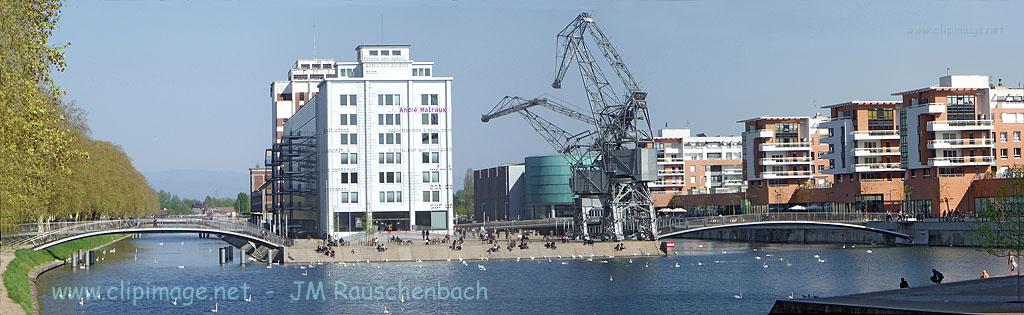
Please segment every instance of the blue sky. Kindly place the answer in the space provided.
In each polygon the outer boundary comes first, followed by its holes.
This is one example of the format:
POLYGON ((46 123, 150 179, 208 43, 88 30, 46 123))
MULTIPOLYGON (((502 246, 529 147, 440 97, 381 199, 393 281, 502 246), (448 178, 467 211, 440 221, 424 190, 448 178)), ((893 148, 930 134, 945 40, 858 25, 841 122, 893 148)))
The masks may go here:
MULTIPOLYGON (((648 94, 653 126, 687 127, 710 134, 739 134, 737 120, 763 115, 813 115, 821 106, 852 99, 889 99, 892 92, 933 85, 948 67, 955 74, 986 74, 1015 86, 1024 79, 1024 19, 1020 18, 1024 3, 1011 1, 940 1, 936 2, 868 1, 847 2, 677 1, 354 1, 101 1, 68 1, 52 43, 70 42, 67 70, 54 76, 72 100, 87 111, 94 136, 121 144, 142 172, 163 172, 177 170, 242 171, 259 163, 271 137, 270 82, 283 79, 296 58, 312 57, 315 19, 316 56, 352 61, 356 44, 367 43, 411 43, 413 59, 435 61, 435 75, 452 75, 456 178, 467 168, 481 168, 554 152, 517 116, 482 124, 478 118, 505 95, 536 96, 546 92, 579 105, 585 104, 577 72, 571 72, 561 92, 549 88, 555 69, 555 34, 582 11, 592 12, 648 94)), ((246 190, 244 177, 235 191, 246 190)))

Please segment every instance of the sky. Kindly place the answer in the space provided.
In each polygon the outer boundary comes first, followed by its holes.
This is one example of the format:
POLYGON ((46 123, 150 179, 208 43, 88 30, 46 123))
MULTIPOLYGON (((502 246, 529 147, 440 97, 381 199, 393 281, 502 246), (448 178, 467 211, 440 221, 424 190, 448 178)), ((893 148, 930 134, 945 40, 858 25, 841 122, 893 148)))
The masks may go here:
MULTIPOLYGON (((555 72, 556 34, 582 11, 591 12, 648 95, 652 126, 683 128, 712 135, 738 135, 742 126, 735 121, 765 115, 812 115, 825 112, 820 106, 856 99, 893 99, 890 93, 934 85, 944 74, 983 74, 1015 86, 1024 80, 1024 3, 1012 1, 861 1, 839 2, 779 1, 523 1, 461 0, 391 1, 67 1, 51 44, 69 43, 66 71, 53 75, 71 99, 86 111, 94 137, 120 144, 141 172, 166 174, 184 170, 198 178, 203 171, 240 173, 236 186, 220 190, 247 191, 247 169, 262 163, 263 151, 272 141, 270 82, 284 79, 296 59, 314 57, 353 61, 357 44, 410 44, 413 60, 435 61, 435 75, 454 76, 452 105, 456 187, 460 187, 464 170, 520 162, 526 156, 555 153, 522 119, 510 116, 484 124, 478 119, 506 95, 532 97, 548 94, 573 104, 586 105, 578 72, 572 70, 559 91, 549 88, 555 72)), ((582 126, 559 120, 567 130, 584 130, 582 126)))

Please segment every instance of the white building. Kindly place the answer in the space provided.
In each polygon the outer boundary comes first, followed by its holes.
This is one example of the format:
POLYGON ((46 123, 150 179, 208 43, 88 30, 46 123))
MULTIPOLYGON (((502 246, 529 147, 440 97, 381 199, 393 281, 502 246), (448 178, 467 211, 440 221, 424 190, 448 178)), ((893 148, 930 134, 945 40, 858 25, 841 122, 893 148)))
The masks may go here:
MULTIPOLYGON (((451 107, 451 77, 433 77, 433 62, 412 61, 409 45, 361 45, 356 48, 357 62, 331 62, 321 60, 317 69, 312 66, 310 71, 291 71, 292 82, 274 82, 274 93, 278 96, 280 88, 291 93, 307 87, 305 79, 314 74, 315 89, 302 91, 313 96, 292 115, 284 106, 277 106, 276 117, 289 116, 281 131, 286 135, 316 135, 315 192, 319 232, 342 236, 362 231, 368 218, 380 227, 401 231, 428 229, 450 233, 453 229, 451 107)), ((276 104, 287 104, 285 100, 275 100, 276 104)), ((304 60, 296 62, 301 69, 304 60)))
POLYGON ((707 136, 703 134, 692 136, 689 129, 661 129, 655 140, 658 153, 658 180, 649 184, 653 193, 716 193, 739 192, 746 186, 742 178, 742 151, 741 136, 707 136))

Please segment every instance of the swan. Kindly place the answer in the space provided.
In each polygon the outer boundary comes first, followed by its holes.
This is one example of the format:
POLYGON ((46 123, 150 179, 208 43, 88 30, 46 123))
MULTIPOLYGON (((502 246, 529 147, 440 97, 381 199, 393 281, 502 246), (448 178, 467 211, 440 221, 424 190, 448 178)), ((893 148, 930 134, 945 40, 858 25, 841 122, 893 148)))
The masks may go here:
POLYGON ((250 294, 243 300, 246 302, 252 302, 252 295, 250 294))
POLYGON ((486 268, 482 265, 478 264, 478 266, 477 266, 479 271, 486 271, 486 268))
POLYGON ((866 253, 873 253, 873 251, 869 249, 869 250, 866 251, 866 253))
POLYGON ((216 313, 219 311, 219 304, 217 303, 215 303, 215 305, 213 309, 212 308, 211 312, 216 313))
POLYGON ((733 296, 733 298, 737 299, 741 299, 743 298, 742 293, 741 291, 739 294, 733 296))
POLYGON ((172 300, 171 303, 173 305, 177 305, 178 303, 176 298, 172 300))

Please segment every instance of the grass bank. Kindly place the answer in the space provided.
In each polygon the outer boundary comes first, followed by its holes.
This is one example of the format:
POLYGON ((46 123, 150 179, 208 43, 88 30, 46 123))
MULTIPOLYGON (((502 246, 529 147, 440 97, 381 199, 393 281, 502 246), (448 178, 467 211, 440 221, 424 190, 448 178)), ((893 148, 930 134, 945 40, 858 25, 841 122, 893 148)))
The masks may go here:
POLYGON ((36 251, 31 249, 20 249, 14 252, 15 257, 9 264, 3 274, 3 284, 7 290, 9 298, 20 305, 24 309, 26 314, 32 314, 32 306, 31 281, 29 277, 30 271, 38 267, 54 261, 67 259, 79 250, 89 250, 109 244, 126 236, 115 234, 98 236, 77 240, 57 245, 45 250, 36 251))

